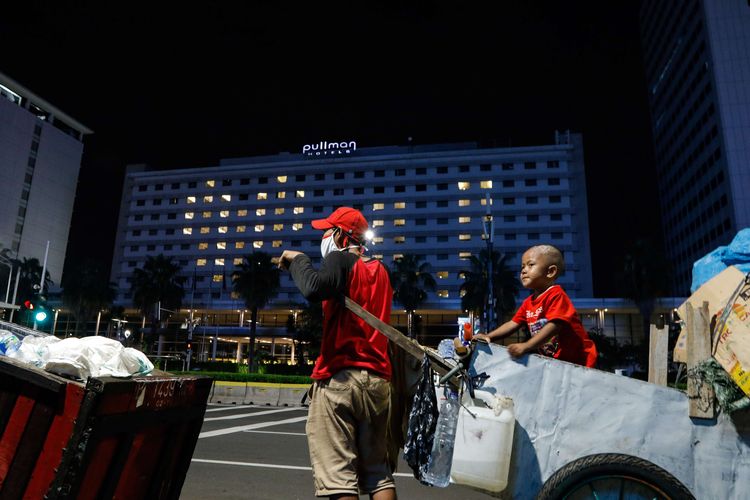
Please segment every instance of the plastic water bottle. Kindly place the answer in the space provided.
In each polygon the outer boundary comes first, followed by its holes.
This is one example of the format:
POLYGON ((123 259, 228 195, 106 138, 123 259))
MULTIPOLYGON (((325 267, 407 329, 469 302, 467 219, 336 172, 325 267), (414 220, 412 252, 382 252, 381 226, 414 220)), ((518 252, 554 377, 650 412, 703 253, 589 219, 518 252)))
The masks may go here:
POLYGON ((2 330, 4 331, 0 331, 0 355, 10 355, 17 351, 21 343, 19 339, 12 333, 6 330, 2 330))
POLYGON ((457 392, 449 390, 447 398, 442 403, 439 414, 431 453, 427 469, 423 477, 424 481, 436 487, 445 487, 449 484, 459 410, 460 406, 457 392))

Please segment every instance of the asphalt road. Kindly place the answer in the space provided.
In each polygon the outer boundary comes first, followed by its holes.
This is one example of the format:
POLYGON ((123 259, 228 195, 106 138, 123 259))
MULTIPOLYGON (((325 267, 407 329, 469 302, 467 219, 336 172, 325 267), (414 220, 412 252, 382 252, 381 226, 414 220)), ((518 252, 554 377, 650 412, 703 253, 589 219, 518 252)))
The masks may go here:
MULTIPOLYGON (((247 499, 262 500, 315 499, 304 427, 307 416, 307 407, 231 406, 210 405, 207 411, 203 426, 181 494, 181 500, 247 499)), ((487 500, 490 496, 463 486, 451 485, 446 488, 433 488, 422 485, 413 478, 410 469, 402 459, 396 475, 397 492, 400 499, 414 499, 487 500)))

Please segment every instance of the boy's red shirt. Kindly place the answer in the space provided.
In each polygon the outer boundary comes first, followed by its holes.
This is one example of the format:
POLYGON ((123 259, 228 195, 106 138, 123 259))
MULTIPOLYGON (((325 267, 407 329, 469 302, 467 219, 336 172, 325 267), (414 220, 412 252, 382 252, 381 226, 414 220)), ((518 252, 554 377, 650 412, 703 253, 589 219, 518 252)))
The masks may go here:
POLYGON ((530 296, 526 298, 512 319, 515 323, 527 325, 532 336, 536 334, 548 321, 555 320, 559 327, 559 332, 539 348, 539 354, 589 367, 594 367, 598 356, 596 347, 587 334, 577 313, 572 303, 567 295, 559 285, 553 285, 536 297, 530 296))

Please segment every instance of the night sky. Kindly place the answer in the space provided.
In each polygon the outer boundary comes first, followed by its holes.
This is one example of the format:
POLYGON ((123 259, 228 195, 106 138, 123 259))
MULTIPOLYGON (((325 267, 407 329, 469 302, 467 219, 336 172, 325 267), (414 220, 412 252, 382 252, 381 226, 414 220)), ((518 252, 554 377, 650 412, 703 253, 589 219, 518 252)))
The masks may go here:
POLYGON ((614 296, 618 291, 613 278, 627 242, 644 237, 661 246, 649 124, 635 1, 616 2, 525 2, 500 8, 466 3, 403 2, 398 8, 374 3, 308 2, 301 6, 276 2, 228 2, 175 9, 128 2, 117 11, 101 2, 63 6, 50 2, 24 2, 22 11, 4 10, 0 25, 0 70, 96 132, 86 139, 65 267, 91 258, 110 266, 124 167, 127 163, 146 163, 162 168, 211 166, 221 158, 298 151, 303 143, 332 138, 355 139, 359 147, 405 144, 410 136, 414 144, 471 141, 515 146, 552 143, 555 129, 582 132, 585 152, 595 295, 614 296))

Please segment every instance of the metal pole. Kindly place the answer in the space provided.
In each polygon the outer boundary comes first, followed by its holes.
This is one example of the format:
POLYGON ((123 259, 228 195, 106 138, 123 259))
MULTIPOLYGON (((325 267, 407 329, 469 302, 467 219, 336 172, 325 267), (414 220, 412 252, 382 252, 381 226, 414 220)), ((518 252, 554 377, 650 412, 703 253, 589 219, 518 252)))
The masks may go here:
POLYGON ((39 294, 43 295, 44 289, 44 284, 45 278, 48 253, 50 241, 48 240, 46 244, 46 247, 42 271, 39 286, 39 294))
POLYGON ((56 326, 58 319, 59 310, 55 310, 54 318, 52 328, 51 335, 55 335, 56 326))
POLYGON ((98 336, 98 333, 100 325, 101 313, 101 309, 98 313, 97 318, 95 330, 95 336, 98 336))
MULTIPOLYGON (((15 281, 13 297, 12 302, 13 305, 15 305, 17 294, 18 286, 20 278, 21 269, 22 268, 18 267, 15 281)), ((12 322, 15 309, 11 309, 9 320, 11 322, 12 322)))
POLYGON ((12 278, 12 264, 7 262, 1 262, 1 263, 8 266, 9 270, 8 280, 7 283, 5 299, 5 303, 8 303, 8 301, 10 294, 10 286, 12 278))

